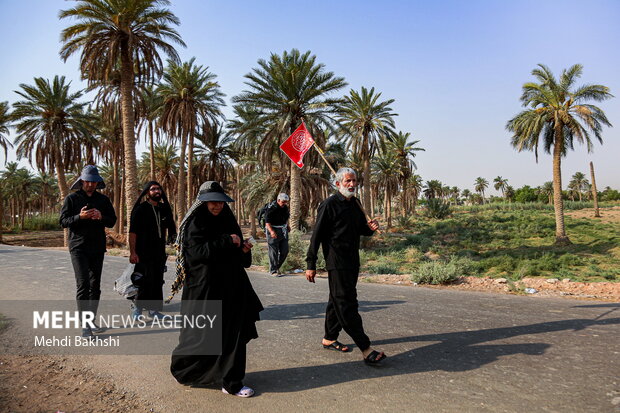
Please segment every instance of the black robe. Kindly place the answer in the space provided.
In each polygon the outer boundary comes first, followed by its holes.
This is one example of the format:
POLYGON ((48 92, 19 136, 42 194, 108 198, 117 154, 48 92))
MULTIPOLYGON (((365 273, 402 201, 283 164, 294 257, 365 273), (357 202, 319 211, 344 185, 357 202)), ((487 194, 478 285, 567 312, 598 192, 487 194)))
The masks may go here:
MULTIPOLYGON (((241 230, 227 204, 217 217, 211 214, 204 202, 188 220, 185 229, 184 253, 186 262, 186 277, 181 300, 222 300, 222 355, 187 355, 211 338, 200 329, 183 328, 180 332, 179 343, 172 354, 171 372, 179 383, 200 386, 222 379, 227 390, 234 393, 240 390, 243 377, 245 373, 245 347, 250 340, 258 337, 255 322, 259 320, 259 314, 263 307, 250 282, 244 267, 249 267, 251 263, 251 252, 243 253, 241 249, 233 244, 230 234, 236 234, 242 239, 241 230)), ((186 316, 191 310, 182 303, 181 313, 186 316)))
POLYGON ((171 211, 167 204, 164 208, 160 205, 154 206, 146 201, 135 206, 132 211, 129 232, 136 234, 136 244, 135 249, 140 261, 135 267, 135 271, 144 276, 133 283, 138 286, 138 292, 135 298, 137 306, 145 309, 161 311, 163 306, 163 297, 162 286, 164 282, 164 268, 166 264, 166 254, 165 250, 166 234, 176 234, 176 229, 171 211))

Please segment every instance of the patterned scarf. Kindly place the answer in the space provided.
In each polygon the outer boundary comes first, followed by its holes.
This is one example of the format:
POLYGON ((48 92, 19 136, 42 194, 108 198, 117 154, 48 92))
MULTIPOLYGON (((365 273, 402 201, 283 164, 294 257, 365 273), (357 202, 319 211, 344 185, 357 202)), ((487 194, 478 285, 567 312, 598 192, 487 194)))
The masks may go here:
POLYGON ((186 276, 186 267, 184 249, 185 233, 186 225, 195 212, 205 201, 196 200, 184 217, 180 225, 176 241, 174 245, 176 252, 176 276, 174 281, 171 286, 171 293, 165 301, 165 303, 169 303, 173 299, 174 295, 182 289, 186 276))

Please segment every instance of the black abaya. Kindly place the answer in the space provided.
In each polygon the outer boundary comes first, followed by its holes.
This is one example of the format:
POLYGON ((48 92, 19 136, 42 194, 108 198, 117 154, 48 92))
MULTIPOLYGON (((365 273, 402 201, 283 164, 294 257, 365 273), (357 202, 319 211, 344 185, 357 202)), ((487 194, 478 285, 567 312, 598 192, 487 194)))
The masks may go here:
MULTIPOLYGON (((200 386, 222 379, 224 388, 231 394, 237 393, 242 387, 242 380, 245 374, 246 344, 252 339, 258 337, 255 324, 263 307, 250 282, 245 270, 251 263, 251 252, 243 253, 241 249, 233 244, 230 234, 236 234, 242 239, 241 231, 229 207, 225 205, 221 213, 214 217, 203 203, 188 220, 185 230, 184 250, 186 266, 186 276, 182 298, 183 302, 203 300, 222 300, 222 355, 188 354, 201 345, 206 346, 206 340, 213 338, 204 330, 187 328, 181 330, 179 343, 172 356, 171 371, 179 383, 200 386)), ((190 309, 182 304, 181 313, 186 315, 190 309)))

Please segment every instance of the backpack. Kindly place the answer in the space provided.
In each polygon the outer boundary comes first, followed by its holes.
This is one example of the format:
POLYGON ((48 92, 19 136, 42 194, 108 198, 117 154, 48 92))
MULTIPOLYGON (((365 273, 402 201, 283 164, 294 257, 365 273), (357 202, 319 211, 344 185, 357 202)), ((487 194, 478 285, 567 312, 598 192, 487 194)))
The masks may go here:
POLYGON ((271 207, 276 203, 276 201, 272 201, 267 203, 257 211, 257 213, 256 218, 257 216, 258 223, 261 229, 265 230, 265 226, 266 222, 265 223, 266 214, 267 210, 271 207))

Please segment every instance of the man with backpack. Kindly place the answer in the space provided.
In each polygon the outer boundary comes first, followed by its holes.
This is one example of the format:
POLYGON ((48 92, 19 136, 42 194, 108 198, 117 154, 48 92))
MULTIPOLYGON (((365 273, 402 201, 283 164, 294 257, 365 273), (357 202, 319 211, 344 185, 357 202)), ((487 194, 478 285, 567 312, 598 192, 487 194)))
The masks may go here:
POLYGON ((269 204, 265 212, 265 231, 267 239, 270 265, 270 275, 277 277, 281 275, 280 268, 284 262, 289 252, 288 235, 290 228, 288 222, 290 214, 288 206, 289 200, 289 196, 284 193, 279 193, 276 201, 269 204))

